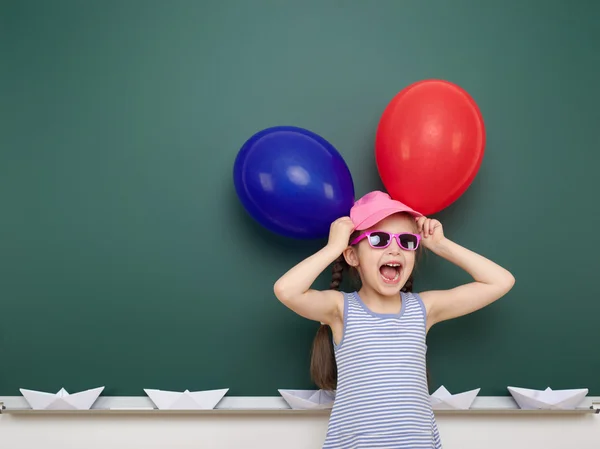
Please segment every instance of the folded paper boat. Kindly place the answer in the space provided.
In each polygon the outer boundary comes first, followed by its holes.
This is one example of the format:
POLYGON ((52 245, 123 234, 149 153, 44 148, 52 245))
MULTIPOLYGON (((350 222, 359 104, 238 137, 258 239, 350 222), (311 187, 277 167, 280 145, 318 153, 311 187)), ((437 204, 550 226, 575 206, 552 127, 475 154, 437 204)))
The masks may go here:
POLYGON ((105 387, 99 387, 72 394, 70 394, 63 388, 56 393, 50 393, 24 389, 19 390, 33 410, 89 410, 101 393, 105 387))
POLYGON ((537 390, 508 386, 508 390, 521 409, 525 409, 532 410, 537 409, 562 410, 575 409, 584 399, 588 393, 589 389, 576 389, 554 390, 548 387, 546 390, 537 390))
POLYGON ((307 410, 312 409, 316 410, 321 409, 332 409, 335 397, 335 392, 327 390, 291 390, 279 389, 278 391, 292 409, 307 410))
POLYGON ((230 389, 221 389, 190 392, 188 389, 183 392, 167 391, 152 389, 144 389, 145 393, 147 394, 158 409, 165 410, 201 410, 214 409, 228 391, 230 389))
POLYGON ((444 386, 440 386, 431 396, 432 409, 443 410, 468 410, 481 389, 476 389, 456 394, 451 394, 444 386))

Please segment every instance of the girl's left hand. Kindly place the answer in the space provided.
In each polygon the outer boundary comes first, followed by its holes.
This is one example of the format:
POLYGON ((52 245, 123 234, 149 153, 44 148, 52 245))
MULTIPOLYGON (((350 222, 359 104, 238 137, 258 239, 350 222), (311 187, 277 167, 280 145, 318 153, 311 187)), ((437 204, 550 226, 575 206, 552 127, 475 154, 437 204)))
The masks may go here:
POLYGON ((417 227, 417 231, 421 236, 421 241, 424 247, 431 249, 441 242, 444 238, 443 228, 441 223, 437 220, 424 217, 416 217, 417 227))

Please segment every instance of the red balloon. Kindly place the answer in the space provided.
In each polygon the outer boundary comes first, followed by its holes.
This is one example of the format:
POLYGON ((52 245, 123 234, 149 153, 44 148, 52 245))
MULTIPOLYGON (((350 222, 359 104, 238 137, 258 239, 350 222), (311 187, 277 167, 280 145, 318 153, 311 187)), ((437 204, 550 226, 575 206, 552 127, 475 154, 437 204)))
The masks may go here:
POLYGON ((477 104, 467 92, 455 84, 440 80, 425 80, 414 83, 402 90, 393 98, 384 111, 377 129, 375 147, 376 164, 381 178, 390 196, 427 215, 440 211, 451 204, 465 192, 477 174, 483 158, 486 138, 483 119, 477 104))

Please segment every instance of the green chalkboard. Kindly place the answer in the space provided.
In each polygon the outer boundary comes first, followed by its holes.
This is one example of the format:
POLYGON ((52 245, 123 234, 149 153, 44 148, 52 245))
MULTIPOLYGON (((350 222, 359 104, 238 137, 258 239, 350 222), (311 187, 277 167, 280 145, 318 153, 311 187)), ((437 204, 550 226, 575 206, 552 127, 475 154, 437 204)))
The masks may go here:
MULTIPOLYGON (((456 203, 438 215, 450 238, 497 261, 515 274, 517 285, 507 297, 480 312, 434 327, 428 339, 432 389, 442 384, 455 391, 480 387, 482 395, 505 395, 507 385, 541 388, 589 387, 591 394, 600 395, 600 364, 596 333, 600 310, 597 283, 600 214, 598 208, 600 35, 598 2, 536 1, 287 1, 13 0, 0 3, 0 395, 18 395, 18 388, 76 390, 106 385, 105 395, 144 395, 143 388, 182 389, 230 388, 230 395, 277 395, 277 388, 312 388, 308 372, 309 350, 317 325, 294 315, 274 298, 272 284, 285 270, 323 245, 321 241, 298 242, 270 234, 249 217, 234 194, 232 166, 240 146, 254 133, 269 126, 290 125, 307 128, 325 137, 341 152, 353 174, 357 196, 381 187, 373 157, 374 134, 382 109, 399 90, 420 79, 439 78, 458 83, 474 97, 485 118, 488 141, 484 161, 473 185, 456 203)), ((430 254, 417 269, 417 289, 449 288, 468 279, 456 268, 430 254)))

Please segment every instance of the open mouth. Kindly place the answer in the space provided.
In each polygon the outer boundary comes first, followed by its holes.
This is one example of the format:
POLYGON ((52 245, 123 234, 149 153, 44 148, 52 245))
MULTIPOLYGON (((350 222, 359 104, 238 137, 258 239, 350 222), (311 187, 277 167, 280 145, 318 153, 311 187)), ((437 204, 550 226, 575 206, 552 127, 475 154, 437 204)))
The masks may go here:
POLYGON ((399 282, 402 267, 400 263, 394 263, 388 263, 381 266, 379 270, 382 278, 384 282, 392 284, 399 282))

